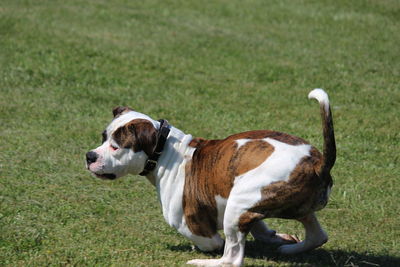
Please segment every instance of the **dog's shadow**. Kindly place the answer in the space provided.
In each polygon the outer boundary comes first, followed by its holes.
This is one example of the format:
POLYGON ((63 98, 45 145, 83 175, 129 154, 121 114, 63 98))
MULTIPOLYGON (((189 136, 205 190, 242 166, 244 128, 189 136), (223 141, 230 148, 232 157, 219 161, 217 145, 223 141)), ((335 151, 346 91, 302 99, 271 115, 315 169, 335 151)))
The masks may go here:
MULTIPOLYGON (((308 252, 295 255, 284 255, 277 253, 277 246, 271 246, 255 240, 255 241, 246 241, 245 257, 249 258, 266 260, 265 264, 262 263, 254 265, 245 264, 245 266, 249 266, 258 267, 275 265, 272 263, 281 264, 290 264, 294 266, 302 265, 303 266, 381 266, 396 267, 400 266, 400 258, 386 255, 376 255, 368 252, 362 253, 351 251, 339 250, 328 250, 321 248, 308 252)), ((194 248, 188 243, 168 247, 171 251, 192 252, 194 248)), ((205 256, 220 257, 223 251, 218 251, 220 252, 204 253, 205 256)))

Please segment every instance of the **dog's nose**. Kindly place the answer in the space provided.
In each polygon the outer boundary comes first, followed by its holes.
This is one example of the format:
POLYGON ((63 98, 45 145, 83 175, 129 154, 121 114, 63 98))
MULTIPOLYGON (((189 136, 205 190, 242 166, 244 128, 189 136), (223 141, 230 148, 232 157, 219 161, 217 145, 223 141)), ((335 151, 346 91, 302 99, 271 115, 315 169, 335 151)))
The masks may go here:
POLYGON ((97 158, 98 158, 98 154, 92 151, 91 151, 87 153, 86 156, 86 160, 88 165, 90 165, 92 163, 96 162, 97 158))

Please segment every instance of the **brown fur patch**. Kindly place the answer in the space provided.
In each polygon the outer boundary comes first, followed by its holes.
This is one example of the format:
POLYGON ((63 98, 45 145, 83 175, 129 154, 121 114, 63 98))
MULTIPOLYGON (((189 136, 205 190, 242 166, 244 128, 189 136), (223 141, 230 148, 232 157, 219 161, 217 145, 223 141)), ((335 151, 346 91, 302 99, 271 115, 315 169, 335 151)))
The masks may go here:
MULTIPOLYGON (((293 145, 306 144, 306 140, 283 133, 265 130, 251 131, 233 135, 223 140, 207 140, 200 138, 194 138, 189 145, 196 148, 191 161, 186 164, 186 174, 183 201, 184 217, 189 228, 194 234, 202 236, 210 237, 216 233, 217 229, 217 217, 218 213, 216 205, 215 196, 219 195, 224 198, 228 198, 233 185, 234 178, 257 167, 267 159, 272 153, 274 149, 270 144, 259 139, 270 138, 293 145), (251 140, 239 148, 236 141, 240 139, 249 139, 251 140)), ((259 215, 257 211, 251 217, 241 219, 251 222, 253 218, 265 217, 264 214, 259 215)))
POLYGON ((152 154, 155 148, 157 136, 156 135, 156 130, 151 122, 147 120, 143 119, 135 119, 114 131, 113 136, 114 140, 120 147, 125 148, 131 148, 134 152, 143 151, 148 155, 152 154))
POLYGON ((246 233, 247 233, 251 230, 253 223, 262 219, 266 217, 263 214, 255 212, 248 212, 250 211, 246 212, 240 216, 239 221, 238 228, 239 226, 239 231, 246 233))
POLYGON ((322 177, 318 176, 317 171, 320 167, 322 159, 322 155, 313 147, 310 152, 311 155, 303 158, 291 174, 288 181, 282 181, 271 184, 262 189, 262 200, 240 217, 239 228, 242 231, 248 231, 251 223, 257 220, 269 217, 292 219, 298 219, 326 205, 327 201, 326 196, 327 187, 331 185, 331 177, 322 177))
POLYGON ((267 159, 274 151, 274 147, 268 143, 262 140, 253 140, 255 141, 250 141, 243 145, 239 149, 233 156, 230 161, 230 165, 234 168, 233 178, 245 173, 257 167, 267 159))
POLYGON ((197 138, 194 138, 190 141, 189 146, 192 147, 198 148, 201 144, 203 142, 207 140, 203 138, 195 137, 197 138))

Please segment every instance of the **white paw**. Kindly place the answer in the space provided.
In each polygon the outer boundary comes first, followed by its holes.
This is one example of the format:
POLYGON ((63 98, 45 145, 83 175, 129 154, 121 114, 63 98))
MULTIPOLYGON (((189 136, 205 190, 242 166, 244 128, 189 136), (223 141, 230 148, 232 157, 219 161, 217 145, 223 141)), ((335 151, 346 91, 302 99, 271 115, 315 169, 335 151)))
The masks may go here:
POLYGON ((274 245, 281 245, 288 244, 299 243, 300 241, 297 237, 292 235, 286 234, 281 234, 275 232, 275 231, 271 231, 268 234, 255 236, 256 239, 261 241, 267 244, 274 245))
POLYGON ((223 266, 222 263, 223 262, 219 259, 195 259, 187 262, 187 264, 191 265, 200 266, 210 266, 208 267, 217 266, 223 266))
POLYGON ((275 244, 288 244, 299 243, 300 241, 297 236, 286 234, 282 234, 276 233, 274 237, 271 238, 275 244))

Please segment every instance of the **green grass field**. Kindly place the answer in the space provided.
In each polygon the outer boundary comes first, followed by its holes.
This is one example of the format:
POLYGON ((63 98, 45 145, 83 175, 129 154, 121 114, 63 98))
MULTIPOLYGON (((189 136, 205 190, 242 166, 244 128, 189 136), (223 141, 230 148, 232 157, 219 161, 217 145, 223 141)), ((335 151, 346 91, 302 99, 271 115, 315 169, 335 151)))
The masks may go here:
MULTIPOLYGON (((244 130, 269 129, 284 131, 304 138, 322 149, 322 132, 318 104, 307 100, 308 91, 317 87, 325 88, 330 95, 335 125, 338 156, 333 172, 335 185, 329 205, 319 213, 321 223, 330 236, 329 242, 315 251, 291 257, 277 254, 275 249, 248 238, 245 266, 400 266, 400 172, 399 163, 400 123, 400 4, 399 0, 275 1, 141 1, 118 0, 108 1, 0 0, 0 266, 184 266, 186 261, 195 258, 219 257, 192 250, 190 243, 164 222, 154 188, 143 177, 131 176, 112 182, 93 179, 85 169, 83 154, 100 143, 102 130, 112 118, 111 109, 118 105, 127 105, 156 119, 165 118, 172 124, 188 133, 207 138, 221 138, 244 130)), ((284 220, 267 220, 273 229, 305 237, 300 223, 284 220)))

